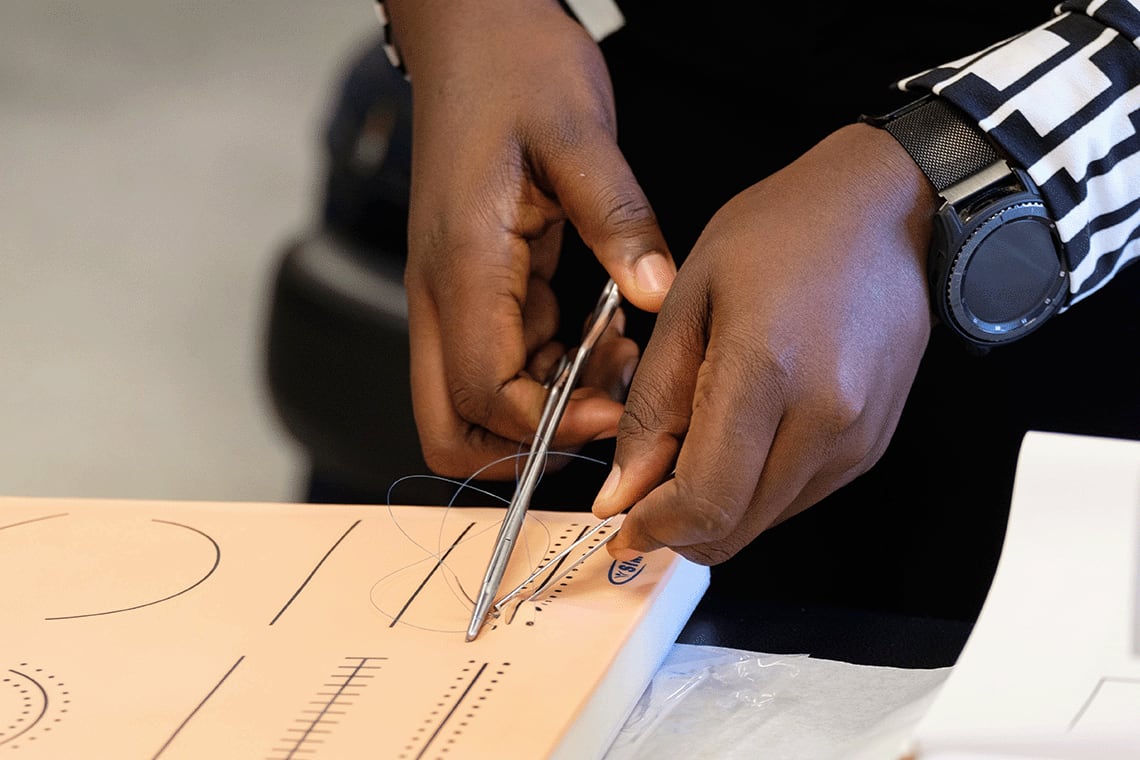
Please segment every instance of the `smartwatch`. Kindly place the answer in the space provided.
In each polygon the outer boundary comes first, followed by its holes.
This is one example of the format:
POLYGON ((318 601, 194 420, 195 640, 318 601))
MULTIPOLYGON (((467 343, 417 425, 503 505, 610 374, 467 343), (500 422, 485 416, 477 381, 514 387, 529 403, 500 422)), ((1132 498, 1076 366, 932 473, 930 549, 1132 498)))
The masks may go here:
POLYGON ((934 220, 928 264, 928 277, 933 306, 941 322, 974 348, 983 350, 1019 339, 1041 326, 1068 301, 1069 272, 1059 235, 1038 190, 1025 171, 1008 163, 973 120, 947 100, 930 94, 890 114, 862 120, 889 132, 905 149, 934 186, 942 201, 934 220))

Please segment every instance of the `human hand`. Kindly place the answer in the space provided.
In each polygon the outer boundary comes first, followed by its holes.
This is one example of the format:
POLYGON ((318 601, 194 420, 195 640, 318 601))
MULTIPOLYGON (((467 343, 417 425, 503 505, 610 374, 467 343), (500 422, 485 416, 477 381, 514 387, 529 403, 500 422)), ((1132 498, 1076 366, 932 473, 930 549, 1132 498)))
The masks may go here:
MULTIPOLYGON (((557 266, 564 224, 568 220, 618 285, 626 301, 643 310, 657 311, 676 271, 649 204, 617 146, 611 85, 601 53, 585 31, 552 0, 506 0, 494 3, 466 0, 392 0, 387 9, 412 83, 414 132, 408 259, 405 279, 409 308, 413 403, 424 456, 431 469, 445 475, 467 476, 492 460, 516 454, 535 432, 545 395, 541 382, 566 348, 553 341, 561 315, 549 283, 557 266)), ((572 450, 594 439, 615 435, 626 388, 639 354, 635 343, 620 336, 621 315, 597 347, 567 408, 551 449, 572 450)), ((509 460, 479 476, 509 479, 517 469, 509 460)))
POLYGON ((929 337, 931 322, 924 261, 937 198, 930 184, 892 136, 861 123, 838 130, 792 164, 736 196, 714 216, 676 276, 635 376, 619 427, 615 465, 592 508, 598 517, 608 517, 630 508, 608 551, 621 560, 665 546, 700 564, 716 564, 730 558, 765 529, 801 511, 869 469, 879 459, 893 433, 929 337))

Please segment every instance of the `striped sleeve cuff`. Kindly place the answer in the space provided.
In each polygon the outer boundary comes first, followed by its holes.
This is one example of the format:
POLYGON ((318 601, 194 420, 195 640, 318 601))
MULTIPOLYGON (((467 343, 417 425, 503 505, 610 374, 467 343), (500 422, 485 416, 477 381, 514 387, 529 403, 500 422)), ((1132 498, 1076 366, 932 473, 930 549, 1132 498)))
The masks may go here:
POLYGON ((1070 305, 1098 290, 1128 263, 1140 257, 1140 21, 1140 0, 1082 0, 1059 4, 1056 16, 1039 26, 974 55, 921 73, 897 83, 901 90, 936 92, 968 113, 1037 183, 1058 227, 1072 273, 1070 305))

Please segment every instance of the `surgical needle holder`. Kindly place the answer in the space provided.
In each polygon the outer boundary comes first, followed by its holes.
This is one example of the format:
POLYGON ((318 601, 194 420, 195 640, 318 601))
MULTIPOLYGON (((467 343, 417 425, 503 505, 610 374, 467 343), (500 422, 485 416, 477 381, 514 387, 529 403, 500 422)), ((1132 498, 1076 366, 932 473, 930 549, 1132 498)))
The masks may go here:
POLYGON ((466 642, 474 640, 488 617, 519 534, 534 491, 543 473, 550 446, 569 399, 593 348, 609 324, 620 303, 620 293, 615 282, 609 279, 588 321, 582 341, 570 358, 563 357, 549 386, 543 409, 531 448, 527 455, 515 490, 505 513, 466 634, 466 642))

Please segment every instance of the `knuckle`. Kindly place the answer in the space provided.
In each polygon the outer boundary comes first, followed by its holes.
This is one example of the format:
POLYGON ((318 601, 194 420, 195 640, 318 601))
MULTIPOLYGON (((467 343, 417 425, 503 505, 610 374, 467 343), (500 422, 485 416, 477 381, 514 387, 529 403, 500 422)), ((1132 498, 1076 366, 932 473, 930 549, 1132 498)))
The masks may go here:
POLYGON ((846 383, 840 378, 836 378, 811 401, 810 412, 812 424, 821 440, 834 442, 850 452, 853 460, 861 459, 874 449, 878 438, 878 429, 874 423, 876 406, 862 389, 851 383, 846 383))
POLYGON ((868 471, 883 455, 890 437, 889 435, 879 435, 868 426, 863 425, 850 433, 844 451, 837 457, 834 465, 843 475, 848 480, 868 471))
POLYGON ((600 194, 596 202, 598 207, 604 211, 605 228, 611 231, 611 236, 626 237, 639 236, 653 231, 656 227, 657 221, 651 207, 641 193, 629 187, 616 185, 605 188, 600 194))
POLYGON ((426 437, 421 437, 421 452, 425 463, 432 472, 443 476, 454 477, 464 475, 453 445, 451 441, 435 438, 426 437))
POLYGON ((685 505, 684 520, 686 524, 685 534, 690 538, 690 546, 716 543, 728 538, 735 530, 740 512, 733 503, 707 495, 709 491, 704 488, 695 488, 687 486, 682 479, 678 478, 676 483, 678 503, 685 505))
MULTIPOLYGON (((454 381, 451 390, 451 400, 457 414, 465 421, 475 426, 482 427, 492 418, 494 393, 488 393, 477 383, 462 381, 454 381)), ((468 372, 463 376, 469 376, 468 372)))
MULTIPOLYGON (((675 398, 676 394, 670 386, 672 380, 668 372, 654 371, 643 371, 639 368, 637 379, 629 388, 623 413, 618 424, 618 438, 650 439, 662 434, 670 435, 680 440, 687 432, 694 409, 687 405, 679 406, 675 398)), ((704 355, 703 332, 703 323, 699 323, 692 329, 683 327, 673 333, 674 340, 670 350, 674 352, 671 364, 688 366, 699 363, 704 355)), ((676 323, 700 318, 690 316, 682 310, 675 310, 667 316, 676 323)), ((643 362, 642 367, 649 367, 643 362)))
POLYGON ((792 383, 788 362, 772 352, 769 342, 757 340, 755 336, 742 334, 730 327, 718 335, 715 345, 710 345, 706 357, 706 371, 710 378, 736 378, 735 382, 705 382, 699 384, 694 400, 694 413, 706 405, 717 404, 738 408, 738 416, 744 418, 787 407, 792 383), (734 395, 718 399, 718 394, 733 394, 732 388, 750 388, 743 398, 734 395))
POLYGON ((672 410, 663 402, 664 393, 654 391, 643 384, 629 391, 624 410, 618 422, 618 438, 640 440, 651 439, 663 434, 681 439, 686 431, 689 423, 688 415, 672 410))
POLYGON ((728 551, 722 544, 714 543, 684 547, 676 550, 680 554, 687 559, 697 564, 711 566, 725 562, 733 556, 734 552, 728 551))
POLYGON ((830 440, 844 439, 851 440, 863 416, 864 406, 860 403, 852 403, 851 399, 836 396, 832 396, 817 404, 813 413, 813 423, 822 436, 830 440))
MULTIPOLYGON (((424 462, 433 473, 447 477, 466 478, 487 464, 497 440, 495 436, 485 429, 466 425, 462 430, 454 435, 421 436, 420 446, 424 462)), ((492 480, 494 476, 486 475, 492 480)))
POLYGON ((659 234, 658 221, 652 209, 636 187, 623 188, 611 187, 601 191, 595 202, 598 214, 603 223, 587 243, 597 250, 609 249, 627 255, 642 254, 647 239, 656 239, 659 234))

